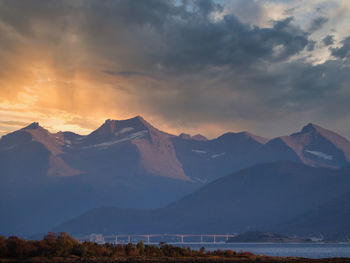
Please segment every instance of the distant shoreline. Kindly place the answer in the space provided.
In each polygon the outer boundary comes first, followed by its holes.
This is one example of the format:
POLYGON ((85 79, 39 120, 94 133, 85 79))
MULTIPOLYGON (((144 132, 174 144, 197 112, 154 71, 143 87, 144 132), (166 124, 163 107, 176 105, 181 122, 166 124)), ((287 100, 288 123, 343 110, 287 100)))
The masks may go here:
MULTIPOLYGON (((143 240, 136 244, 130 243, 124 245, 120 244, 116 245, 111 243, 100 244, 90 241, 80 242, 64 232, 58 234, 50 232, 41 240, 26 240, 13 236, 6 238, 0 236, 0 263, 14 263, 18 262, 33 263, 95 263, 111 263, 134 262, 139 263, 144 262, 169 263, 167 262, 182 263, 190 263, 194 262, 211 263, 217 263, 222 262, 231 263, 246 262, 244 263, 265 262, 275 263, 279 262, 290 263, 294 262, 327 263, 343 263, 350 262, 350 257, 344 254, 344 258, 335 258, 326 254, 324 258, 307 258, 308 255, 291 256, 277 255, 270 255, 268 256, 263 253, 251 252, 249 248, 240 248, 234 249, 217 247, 213 249, 207 249, 204 247, 194 249, 184 244, 181 246, 176 246, 162 242, 157 245, 145 245, 143 240)), ((258 233, 259 236, 277 237, 282 235, 266 233, 258 233)), ((251 233, 240 235, 242 236, 252 236, 251 233)), ((228 245, 234 244, 232 243, 225 243, 228 245)))
POLYGON ((350 263, 350 258, 336 258, 314 259, 294 257, 281 257, 259 256, 255 256, 252 258, 240 257, 234 258, 212 257, 213 258, 199 257, 192 257, 180 258, 168 257, 160 258, 156 257, 144 258, 133 257, 117 258, 102 257, 98 258, 39 258, 17 259, 0 259, 0 263, 20 263, 18 262, 25 263, 78 263, 82 262, 87 263, 141 263, 145 262, 148 263, 152 262, 161 263, 167 263, 171 262, 178 263, 229 263, 253 263, 257 262, 268 263, 350 263))

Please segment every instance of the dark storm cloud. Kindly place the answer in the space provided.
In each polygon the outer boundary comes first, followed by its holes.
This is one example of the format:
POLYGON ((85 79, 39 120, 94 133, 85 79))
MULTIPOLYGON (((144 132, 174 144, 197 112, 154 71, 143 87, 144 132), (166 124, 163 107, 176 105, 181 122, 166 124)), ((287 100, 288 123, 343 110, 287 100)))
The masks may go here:
POLYGON ((205 23, 202 21, 195 21, 191 23, 186 23, 185 26, 179 25, 171 25, 163 36, 165 41, 170 48, 162 59, 162 64, 171 69, 197 69, 209 66, 228 66, 234 68, 243 68, 247 66, 255 66, 259 63, 274 62, 284 60, 298 53, 305 48, 308 43, 307 34, 292 24, 293 18, 288 18, 284 20, 275 22, 272 28, 267 28, 251 27, 241 23, 235 16, 231 15, 225 17, 222 21, 214 23, 207 18, 205 23))
POLYGON ((311 24, 309 28, 309 31, 312 32, 316 31, 322 28, 324 24, 328 22, 329 19, 325 17, 318 17, 313 20, 312 20, 311 24))
POLYGON ((333 56, 341 59, 348 58, 350 55, 350 36, 341 41, 342 46, 340 47, 334 48, 330 48, 331 52, 333 56))
POLYGON ((213 21, 211 15, 215 12, 220 12, 221 7, 211 1, 184 1, 182 5, 177 5, 170 1, 91 1, 83 25, 83 36, 87 44, 102 55, 122 61, 125 66, 141 67, 138 71, 142 68, 147 68, 148 71, 167 72, 190 72, 212 66, 228 66, 234 68, 252 65, 260 62, 279 61, 289 58, 304 49, 308 43, 307 34, 292 23, 292 17, 284 20, 275 22, 272 28, 251 27, 241 22, 233 15, 228 15, 219 21, 213 21))
MULTIPOLYGON (((8 43, 6 52, 10 53, 13 46, 33 44, 48 49, 55 54, 53 61, 61 68, 67 67, 78 60, 106 76, 118 78, 127 78, 127 83, 133 86, 133 93, 140 108, 140 112, 146 111, 177 123, 199 123, 244 121, 255 123, 287 119, 291 116, 296 118, 306 112, 312 111, 317 121, 322 112, 325 119, 341 115, 340 102, 349 97, 350 92, 342 88, 349 80, 349 67, 350 37, 342 41, 342 46, 338 48, 329 48, 336 59, 315 65, 304 59, 295 60, 302 51, 307 53, 315 49, 316 41, 309 39, 311 33, 321 28, 329 20, 324 17, 318 17, 312 21, 308 32, 300 28, 292 17, 272 22, 271 27, 252 26, 244 23, 232 14, 223 15, 221 6, 210 0, 184 1, 170 1, 158 0, 138 1, 134 0, 100 1, 95 0, 79 1, 21 1, 0 1, 0 21, 11 29, 12 34, 0 34, 2 48, 8 43), (219 19, 214 19, 218 14, 223 16, 219 19), (19 43, 12 35, 18 35, 19 43), (74 49, 76 53, 68 52, 74 49)), ((343 114, 350 114, 350 110, 343 109, 343 114)))
POLYGON ((333 45, 334 43, 334 36, 332 35, 328 35, 322 39, 323 44, 326 46, 333 45))
POLYGON ((213 21, 211 15, 215 12, 220 12, 221 6, 209 0, 197 1, 183 1, 181 5, 171 1, 150 0, 146 1, 58 1, 46 1, 43 6, 40 1, 24 1, 0 2, 6 8, 1 8, 2 20, 12 26, 18 33, 36 38, 50 37, 54 40, 59 37, 62 32, 70 31, 77 35, 87 49, 98 53, 112 59, 119 60, 124 64, 135 64, 143 66, 150 70, 166 69, 178 71, 192 69, 198 69, 209 66, 223 66, 238 67, 254 64, 258 62, 272 62, 285 60, 303 50, 308 43, 307 33, 303 31, 292 23, 293 17, 280 21, 275 21, 272 28, 251 27, 242 23, 234 15, 228 15, 219 21, 213 21), (54 29, 52 33, 47 30, 36 32, 36 27, 39 23, 44 28, 54 29), (23 5, 28 6, 25 17, 16 16, 23 9, 23 5))
POLYGON ((309 40, 309 44, 307 46, 307 50, 309 51, 313 51, 315 49, 317 42, 313 40, 309 40))

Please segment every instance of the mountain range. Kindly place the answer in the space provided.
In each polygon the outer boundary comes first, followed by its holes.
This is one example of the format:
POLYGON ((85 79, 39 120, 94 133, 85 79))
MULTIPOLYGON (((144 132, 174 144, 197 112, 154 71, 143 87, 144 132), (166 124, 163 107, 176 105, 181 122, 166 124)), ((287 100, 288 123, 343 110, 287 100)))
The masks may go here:
MULTIPOLYGON (((194 136, 183 134, 177 136, 158 130, 138 115, 128 120, 106 120, 104 124, 88 135, 80 135, 70 132, 51 133, 36 123, 6 135, 0 139, 0 165, 1 169, 0 208, 5 213, 0 219, 0 233, 7 234, 18 233, 27 234, 47 231, 59 224, 93 209, 104 207, 120 207, 116 210, 132 209, 132 213, 138 214, 140 210, 163 211, 164 207, 175 206, 182 198, 186 198, 215 184, 226 176, 256 165, 279 161, 289 161, 294 164, 302 165, 303 169, 319 169, 324 173, 335 173, 344 170, 350 160, 350 142, 342 136, 314 124, 308 124, 299 132, 276 138, 270 140, 247 132, 227 133, 210 140, 201 135, 194 136)), ((323 202, 331 201, 334 196, 328 195, 319 195, 320 202, 313 201, 316 206, 323 202)), ((313 207, 309 206, 294 212, 296 217, 298 213, 305 213, 313 207)), ((238 226, 237 229, 254 228, 256 224, 238 226)), ((186 201, 181 206, 188 207, 187 214, 193 209, 186 201)), ((235 203, 239 196, 229 196, 229 201, 235 203)), ((280 168, 285 173, 295 165, 280 168)), ((203 206, 209 205, 211 201, 202 199, 203 206)), ((229 186, 234 189, 236 182, 230 182, 229 186)), ((221 190, 218 189, 212 193, 215 197, 221 190)), ((270 182, 279 182, 277 177, 270 182)), ((337 194, 346 192, 337 189, 337 194)), ((331 190, 320 188, 321 192, 331 190)), ((246 217, 239 220, 246 221, 246 217)), ((277 190, 278 185, 274 183, 277 190)))

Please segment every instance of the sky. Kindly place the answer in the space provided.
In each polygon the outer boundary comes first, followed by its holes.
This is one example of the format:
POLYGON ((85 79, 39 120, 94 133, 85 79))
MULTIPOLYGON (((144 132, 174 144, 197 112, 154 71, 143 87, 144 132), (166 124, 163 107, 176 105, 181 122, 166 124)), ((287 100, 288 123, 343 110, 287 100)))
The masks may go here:
POLYGON ((20 128, 34 121, 53 132, 64 130, 87 134, 102 124, 105 119, 124 119, 140 115, 159 129, 175 134, 183 132, 194 134, 200 133, 211 138, 228 131, 247 131, 270 138, 295 132, 310 121, 350 138, 350 0, 340 0, 169 0, 105 0, 45 0, 0 0, 0 136, 20 128))

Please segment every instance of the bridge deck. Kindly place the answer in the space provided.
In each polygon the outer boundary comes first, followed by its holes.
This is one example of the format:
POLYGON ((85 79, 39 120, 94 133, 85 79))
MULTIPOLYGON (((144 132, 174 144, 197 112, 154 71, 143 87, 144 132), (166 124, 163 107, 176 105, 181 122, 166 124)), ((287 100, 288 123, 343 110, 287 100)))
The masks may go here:
POLYGON ((142 240, 148 244, 157 244, 160 242, 165 242, 173 244, 210 244, 225 243, 230 237, 234 237, 235 234, 176 234, 149 234, 121 234, 111 235, 91 234, 91 235, 79 238, 79 240, 88 240, 101 243, 105 243, 105 240, 114 241, 112 242, 116 244, 121 243, 132 243, 138 242, 142 240), (154 241, 156 238, 157 242, 154 241))

